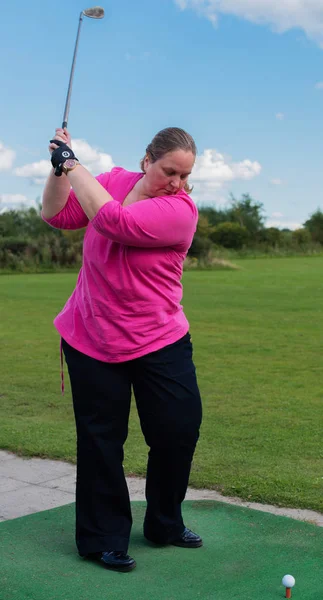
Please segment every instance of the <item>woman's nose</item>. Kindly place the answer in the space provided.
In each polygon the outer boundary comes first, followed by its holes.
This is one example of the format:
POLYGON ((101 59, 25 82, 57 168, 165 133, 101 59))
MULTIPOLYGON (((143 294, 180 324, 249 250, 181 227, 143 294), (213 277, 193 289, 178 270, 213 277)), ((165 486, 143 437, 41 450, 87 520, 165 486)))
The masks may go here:
POLYGON ((179 177, 177 177, 172 180, 171 184, 174 189, 179 189, 180 187, 180 185, 181 181, 179 177))

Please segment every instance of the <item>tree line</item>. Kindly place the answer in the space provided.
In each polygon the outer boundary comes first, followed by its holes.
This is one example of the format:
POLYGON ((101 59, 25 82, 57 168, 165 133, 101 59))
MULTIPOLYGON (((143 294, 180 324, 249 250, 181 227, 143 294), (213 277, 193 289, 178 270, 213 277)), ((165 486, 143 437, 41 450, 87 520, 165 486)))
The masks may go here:
POLYGON ((323 251, 323 212, 318 208, 299 229, 293 230, 265 226, 264 207, 262 203, 254 201, 249 194, 244 194, 239 201, 231 194, 231 202, 227 208, 219 209, 211 207, 203 207, 199 209, 199 220, 196 234, 194 238, 190 253, 198 258, 203 255, 207 255, 215 248, 224 248, 235 251, 241 256, 244 251, 253 250, 263 254, 289 250, 289 253, 319 253, 323 251))
MULTIPOLYGON (((291 230, 265 226, 264 208, 262 204, 253 200, 247 193, 238 200, 232 196, 229 204, 226 208, 200 207, 197 230, 188 254, 189 260, 194 261, 204 266, 212 263, 213 255, 229 253, 239 256, 254 254, 315 254, 323 252, 323 212, 318 208, 299 229, 291 230)), ((0 268, 7 271, 26 272, 44 270, 79 268, 82 261, 82 244, 85 230, 70 231, 54 230, 40 218, 40 205, 37 209, 33 208, 7 211, 0 214, 0 268)))

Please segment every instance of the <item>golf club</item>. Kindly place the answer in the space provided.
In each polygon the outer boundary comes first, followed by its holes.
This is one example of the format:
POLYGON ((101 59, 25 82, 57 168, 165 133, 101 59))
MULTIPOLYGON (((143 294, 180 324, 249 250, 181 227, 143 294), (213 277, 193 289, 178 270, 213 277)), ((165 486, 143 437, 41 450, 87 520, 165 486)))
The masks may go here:
POLYGON ((70 101, 74 72, 77 52, 80 33, 81 27, 83 20, 83 16, 95 19, 102 19, 104 16, 104 8, 97 6, 83 10, 80 14, 79 20, 79 24, 77 34, 74 51, 73 59, 70 76, 68 89, 63 119, 62 128, 67 127, 68 115, 69 115, 70 101))

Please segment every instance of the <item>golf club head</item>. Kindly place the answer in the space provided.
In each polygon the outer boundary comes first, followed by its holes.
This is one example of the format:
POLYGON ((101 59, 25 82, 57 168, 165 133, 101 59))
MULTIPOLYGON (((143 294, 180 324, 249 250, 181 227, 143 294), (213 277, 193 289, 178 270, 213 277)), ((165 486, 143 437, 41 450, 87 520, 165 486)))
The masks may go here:
POLYGON ((91 8, 83 10, 83 14, 88 17, 90 18, 101 19, 104 17, 104 10, 102 7, 96 6, 91 8))

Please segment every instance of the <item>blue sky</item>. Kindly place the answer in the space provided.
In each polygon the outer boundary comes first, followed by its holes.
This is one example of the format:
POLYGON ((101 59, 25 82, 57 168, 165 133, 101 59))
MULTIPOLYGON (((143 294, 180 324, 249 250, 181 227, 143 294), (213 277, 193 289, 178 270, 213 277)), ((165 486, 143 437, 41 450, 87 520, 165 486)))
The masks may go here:
MULTIPOLYGON (((181 126, 192 134, 198 146, 198 157, 192 180, 194 184, 193 198, 199 204, 224 206, 232 192, 236 197, 249 192, 255 200, 264 203, 267 226, 298 228, 322 204, 323 134, 323 10, 321 0, 293 0, 278 4, 273 0, 133 0, 101 2, 107 14, 101 22, 84 18, 76 67, 68 127, 74 140, 73 147, 79 159, 96 175, 116 164, 135 171, 147 145, 158 130, 168 126, 181 126)), ((1 60, 0 163, 0 210, 33 204, 42 193, 44 179, 49 169, 47 145, 56 128, 61 124, 80 10, 89 6, 76 0, 57 6, 47 0, 27 2, 12 0, 1 9, 0 35, 1 60)))

